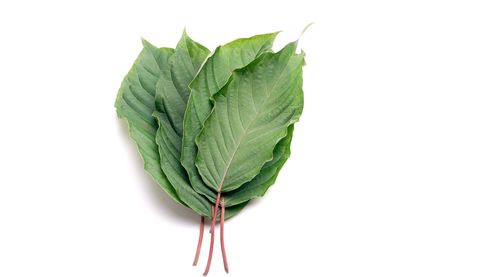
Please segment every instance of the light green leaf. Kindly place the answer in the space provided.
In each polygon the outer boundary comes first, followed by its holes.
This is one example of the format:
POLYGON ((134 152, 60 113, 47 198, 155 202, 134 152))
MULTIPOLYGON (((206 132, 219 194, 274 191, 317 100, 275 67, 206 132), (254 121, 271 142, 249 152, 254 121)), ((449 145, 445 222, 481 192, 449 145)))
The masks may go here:
POLYGON ((265 53, 246 67, 234 72, 229 82, 215 95, 213 112, 205 122, 203 129, 196 139, 198 150, 196 165, 206 185, 216 191, 227 192, 237 189, 243 184, 253 179, 259 172, 265 163, 272 160, 274 148, 279 141, 286 136, 288 126, 297 121, 303 103, 297 103, 297 99, 301 99, 302 69, 304 62, 304 54, 295 54, 297 42, 285 46, 279 53, 265 53))
POLYGON ((200 71, 190 85, 192 90, 188 101, 184 119, 184 129, 182 145, 181 158, 182 164, 187 171, 193 188, 199 193, 203 194, 215 203, 215 193, 206 186, 201 178, 195 165, 197 150, 195 139, 201 131, 203 124, 210 114, 213 106, 211 101, 211 97, 222 88, 229 78, 234 70, 245 66, 251 62, 261 54, 270 50, 277 33, 259 35, 249 38, 239 39, 222 46, 218 47, 205 63, 200 71))
POLYGON ((119 90, 115 105, 117 111, 118 117, 126 119, 128 123, 130 136, 136 143, 144 163, 144 168, 162 188, 169 196, 179 203, 184 204, 178 197, 175 190, 167 179, 162 170, 160 164, 160 158, 158 152, 158 148, 155 141, 156 131, 158 126, 152 114, 155 109, 155 95, 156 85, 161 72, 166 69, 169 60, 174 51, 172 48, 157 48, 145 40, 143 40, 143 49, 135 61, 134 64, 124 79, 119 90))

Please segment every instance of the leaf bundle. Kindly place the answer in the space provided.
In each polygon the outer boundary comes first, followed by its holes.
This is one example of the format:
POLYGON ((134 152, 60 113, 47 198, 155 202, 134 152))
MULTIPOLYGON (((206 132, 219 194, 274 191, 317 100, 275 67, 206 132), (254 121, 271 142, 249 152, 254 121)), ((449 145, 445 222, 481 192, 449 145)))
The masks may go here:
POLYGON ((248 38, 238 39, 218 47, 211 53, 207 48, 191 39, 184 31, 175 49, 169 48, 158 48, 143 39, 143 48, 121 85, 115 104, 118 116, 128 122, 130 135, 137 145, 140 154, 144 162, 144 168, 172 199, 189 208, 201 216, 200 236, 194 263, 196 266, 201 245, 205 217, 211 221, 211 238, 209 259, 204 275, 208 274, 212 256, 216 221, 220 221, 221 244, 225 270, 228 271, 223 236, 224 220, 236 215, 252 199, 263 196, 276 179, 280 170, 290 155, 290 146, 295 122, 299 119, 303 109, 302 68, 304 64, 304 53, 296 53, 297 41, 288 44, 276 53, 271 49, 277 33, 258 35, 248 38))

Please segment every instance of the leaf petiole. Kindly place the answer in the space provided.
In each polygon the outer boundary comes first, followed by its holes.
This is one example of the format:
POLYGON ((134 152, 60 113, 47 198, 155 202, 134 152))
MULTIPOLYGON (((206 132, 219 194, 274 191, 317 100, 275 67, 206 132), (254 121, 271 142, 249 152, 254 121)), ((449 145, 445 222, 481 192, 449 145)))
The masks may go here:
POLYGON ((204 216, 201 216, 200 225, 199 238, 196 252, 195 257, 193 262, 193 266, 196 266, 198 262, 199 257, 202 243, 204 230, 204 216))

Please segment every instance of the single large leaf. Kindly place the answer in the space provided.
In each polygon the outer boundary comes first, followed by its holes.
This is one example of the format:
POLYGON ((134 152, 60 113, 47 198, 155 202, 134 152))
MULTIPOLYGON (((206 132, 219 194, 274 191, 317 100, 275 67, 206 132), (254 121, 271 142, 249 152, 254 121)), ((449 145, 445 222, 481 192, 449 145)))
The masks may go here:
POLYGON ((144 163, 144 168, 162 188, 169 196, 179 203, 184 204, 178 197, 176 192, 162 171, 160 164, 160 159, 157 145, 155 141, 156 131, 158 127, 157 123, 152 114, 155 109, 155 97, 156 85, 160 75, 167 67, 170 58, 174 51, 172 48, 157 48, 145 40, 143 40, 143 48, 133 65, 121 84, 115 104, 118 116, 127 120, 129 127, 129 133, 131 137, 136 143, 144 163))
POLYGON ((279 53, 266 53, 243 69, 237 70, 233 73, 230 81, 215 95, 213 112, 205 122, 203 129, 196 139, 198 150, 196 165, 206 185, 219 192, 227 192, 237 189, 243 184, 251 180, 258 174, 265 163, 272 160, 274 148, 279 141, 286 136, 288 127, 299 119, 296 115, 302 109, 302 105, 298 105, 296 99, 301 99, 302 69, 304 62, 304 54, 295 54, 297 42, 286 45, 279 53))
POLYGON ((191 90, 191 94, 188 101, 184 119, 184 131, 183 135, 181 160, 182 164, 187 171, 193 188, 199 193, 204 195, 214 202, 216 197, 215 193, 206 186, 201 178, 195 165, 197 150, 195 139, 201 131, 203 124, 210 114, 213 106, 210 98, 221 89, 228 80, 234 70, 245 66, 251 62, 261 54, 270 50, 277 33, 271 33, 233 41, 217 48, 205 63, 200 71, 190 85, 191 90))
MULTIPOLYGON (((225 195, 226 206, 232 206, 255 198, 264 196, 270 186, 274 184, 281 169, 289 157, 290 155, 290 146, 293 135, 293 124, 288 127, 286 138, 284 138, 278 143, 273 151, 273 158, 270 162, 265 163, 258 175, 251 180, 235 190, 227 193, 225 195)), ((291 121, 295 121, 299 119, 302 112, 303 101, 303 93, 301 89, 292 105, 296 111, 291 121)), ((302 87, 302 82, 299 86, 302 87)))

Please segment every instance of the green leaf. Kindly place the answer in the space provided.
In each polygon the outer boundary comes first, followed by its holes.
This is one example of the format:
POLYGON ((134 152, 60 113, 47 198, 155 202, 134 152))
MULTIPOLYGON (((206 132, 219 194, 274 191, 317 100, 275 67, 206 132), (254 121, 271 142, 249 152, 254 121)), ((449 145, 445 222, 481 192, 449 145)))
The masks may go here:
POLYGON ((162 76, 161 85, 157 85, 156 98, 156 102, 157 112, 166 113, 168 117, 172 119, 176 131, 181 137, 183 132, 183 120, 187 102, 190 94, 189 83, 191 82, 201 66, 210 53, 207 48, 191 39, 184 30, 180 40, 177 45, 174 53, 170 59, 169 65, 162 76))
POLYGON ((134 64, 124 79, 119 90, 115 105, 117 111, 118 117, 126 119, 128 123, 130 136, 136 143, 144 163, 144 168, 171 198, 180 204, 184 204, 177 195, 176 192, 162 171, 160 164, 160 159, 157 145, 155 141, 156 131, 158 127, 157 123, 152 114, 155 109, 155 97, 156 85, 161 72, 167 68, 168 62, 174 50, 170 48, 157 48, 145 40, 143 40, 143 49, 135 61, 134 64))
MULTIPOLYGON (((273 159, 265 164, 264 165, 258 175, 251 180, 235 190, 225 194, 225 203, 227 207, 233 206, 243 202, 248 201, 257 197, 262 197, 275 182, 278 175, 281 169, 289 157, 290 155, 290 146, 293 134, 293 124, 288 127, 287 136, 278 143, 273 151, 273 159)), ((303 94, 302 89, 301 90, 292 105, 297 112, 293 116, 292 121, 297 121, 302 113, 303 99, 303 94)), ((300 85, 302 88, 302 82, 300 85)))
POLYGON ((274 184, 281 169, 290 155, 290 146, 293 134, 293 124, 288 127, 287 136, 280 141, 273 150, 273 159, 265 164, 257 176, 237 189, 229 192, 225 194, 225 204, 227 207, 239 204, 250 200, 257 197, 262 197, 270 187, 274 184))
MULTIPOLYGON (((281 169, 289 157, 290 155, 290 146, 293 134, 293 124, 288 127, 287 136, 278 143, 273 151, 273 159, 265 164, 264 165, 258 175, 251 180, 235 190, 225 194, 225 203, 227 207, 239 204, 245 201, 248 201, 257 197, 262 197, 275 182, 278 175, 281 169)), ((291 121, 297 121, 302 113, 303 99, 302 88, 292 105, 297 111, 291 121)), ((302 87, 302 83, 299 86, 302 87)))
POLYGON ((297 42, 285 46, 279 53, 266 53, 243 69, 236 70, 229 81, 214 98, 215 102, 213 110, 196 140, 198 151, 196 165, 205 184, 215 191, 227 192, 237 189, 243 184, 253 179, 259 172, 265 163, 272 160, 274 148, 279 141, 286 136, 288 126, 297 121, 303 105, 296 99, 301 99, 302 69, 304 62, 304 54, 295 54, 297 42))
POLYGON ((218 47, 205 63, 200 71, 190 85, 191 90, 191 94, 188 101, 184 119, 184 129, 182 145, 181 158, 182 164, 187 171, 193 188, 199 193, 203 194, 215 203, 215 193, 206 186, 201 178, 195 165, 197 150, 195 139, 201 131, 203 124, 210 114, 213 106, 211 101, 211 97, 222 88, 229 78, 234 70, 245 66, 251 62, 261 54, 270 50, 277 33, 259 35, 249 38, 239 39, 222 46, 218 47))

